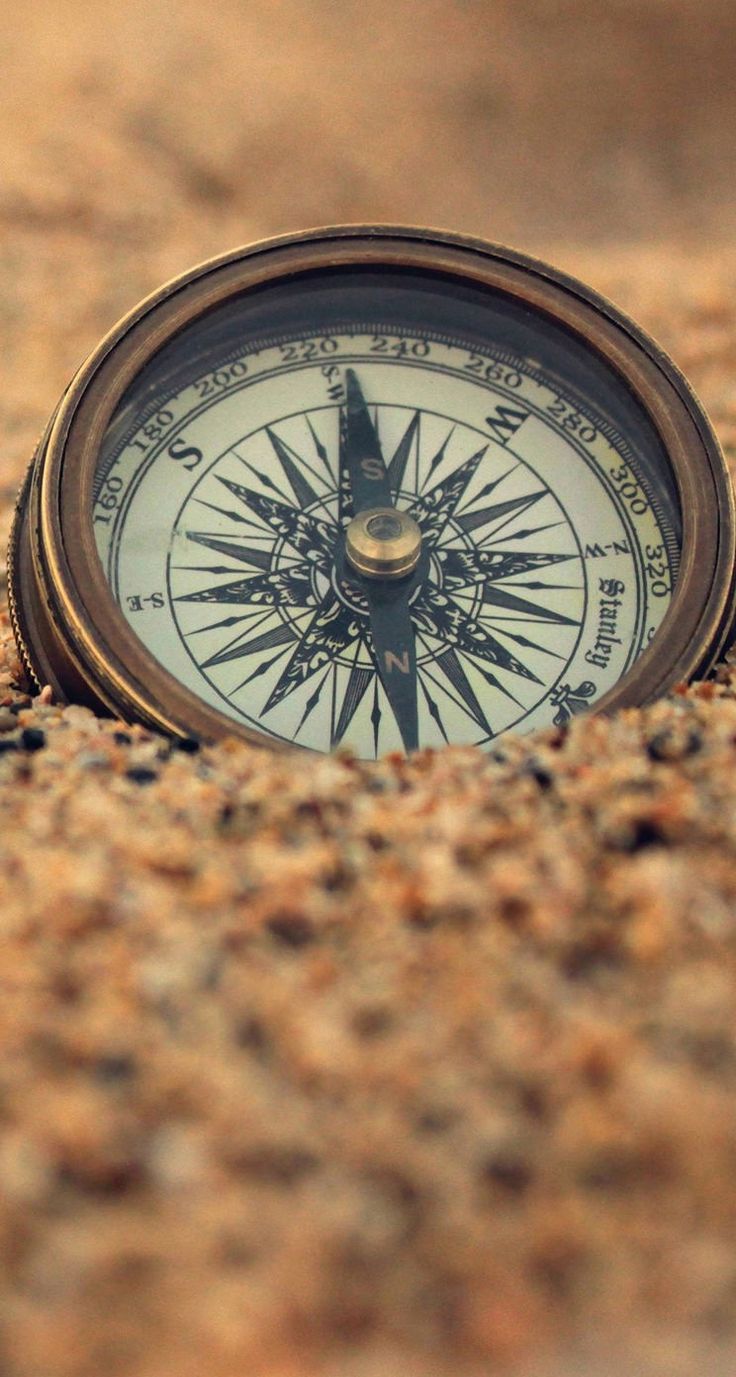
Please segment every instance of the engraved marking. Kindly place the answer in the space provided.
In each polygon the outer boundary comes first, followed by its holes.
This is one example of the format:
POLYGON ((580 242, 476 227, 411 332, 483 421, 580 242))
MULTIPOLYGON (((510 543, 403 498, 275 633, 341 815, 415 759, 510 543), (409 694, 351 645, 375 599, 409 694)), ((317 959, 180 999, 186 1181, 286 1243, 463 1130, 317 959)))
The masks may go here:
POLYGON ((400 657, 390 650, 384 651, 384 663, 387 674, 395 667, 403 674, 409 674, 410 670, 409 659, 409 651, 405 649, 400 657))

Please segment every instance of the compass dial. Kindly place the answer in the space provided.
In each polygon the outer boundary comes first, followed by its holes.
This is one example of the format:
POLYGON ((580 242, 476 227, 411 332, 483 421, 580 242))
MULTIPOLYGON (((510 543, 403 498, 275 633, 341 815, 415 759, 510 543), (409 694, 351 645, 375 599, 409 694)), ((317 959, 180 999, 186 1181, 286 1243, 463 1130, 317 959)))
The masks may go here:
POLYGON ((669 604, 680 554, 676 502, 655 503, 646 481, 646 468, 609 415, 581 392, 571 359, 568 374, 518 349, 494 338, 491 308, 484 341, 454 333, 464 313, 449 303, 429 330, 419 287, 401 287, 352 277, 314 290, 309 312, 325 329, 249 339, 245 313, 239 350, 182 378, 177 368, 156 387, 155 408, 130 397, 102 453, 92 520, 97 546, 116 600, 147 649, 194 693, 253 729, 324 752, 343 742, 362 755, 446 742, 487 745, 503 731, 565 721, 579 706, 590 705, 618 681, 656 632, 669 604), (345 556, 346 532, 357 511, 348 455, 348 377, 354 380, 366 430, 360 457, 375 465, 377 493, 365 498, 375 508, 381 499, 412 517, 420 530, 422 559, 405 588, 413 655, 399 624, 377 654, 369 604, 377 589, 345 556), (393 686, 412 696, 413 730, 392 701, 393 686), (346 306, 369 306, 376 295, 387 314, 352 320, 346 306))
POLYGON ((667 360, 627 322, 580 286, 511 253, 446 238, 417 250, 408 232, 335 230, 296 241, 277 270, 254 272, 246 252, 200 270, 153 301, 87 369, 60 452, 57 480, 62 520, 86 522, 76 562, 87 621, 109 621, 103 659, 150 719, 159 714, 178 729, 204 721, 266 743, 325 752, 342 745, 365 757, 449 743, 489 747, 503 732, 564 724, 587 707, 639 698, 691 671, 693 632, 707 620, 708 650, 721 635, 730 543, 730 503, 706 420, 667 360), (711 546, 694 591, 693 539, 711 546))

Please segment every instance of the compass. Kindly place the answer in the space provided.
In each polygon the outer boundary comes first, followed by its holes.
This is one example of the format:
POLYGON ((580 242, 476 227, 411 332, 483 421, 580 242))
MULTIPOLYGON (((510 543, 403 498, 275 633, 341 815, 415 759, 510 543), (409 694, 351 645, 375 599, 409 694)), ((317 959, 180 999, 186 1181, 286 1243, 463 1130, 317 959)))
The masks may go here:
POLYGON ((503 732, 566 724, 579 711, 641 704, 710 669, 729 641, 736 550, 732 491, 722 455, 702 408, 676 367, 638 327, 580 282, 517 252, 457 235, 406 228, 346 226, 281 237, 209 261, 163 287, 125 318, 83 364, 55 411, 19 497, 8 556, 12 619, 27 672, 59 696, 178 736, 240 736, 255 744, 326 752, 344 745, 363 758, 449 743, 489 748, 503 732))

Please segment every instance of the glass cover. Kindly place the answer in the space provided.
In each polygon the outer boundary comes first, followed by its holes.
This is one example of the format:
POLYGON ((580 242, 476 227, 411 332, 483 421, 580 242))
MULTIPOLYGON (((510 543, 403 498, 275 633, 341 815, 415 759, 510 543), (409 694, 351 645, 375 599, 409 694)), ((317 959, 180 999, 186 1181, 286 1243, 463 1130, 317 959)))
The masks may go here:
POLYGON ((488 747, 502 732, 563 723, 611 689, 648 645, 667 611, 678 570, 682 525, 676 487, 663 445, 642 406, 614 370, 572 332, 503 293, 416 270, 336 268, 249 291, 188 325, 138 376, 112 418, 100 455, 91 513, 99 555, 117 604, 151 655, 201 699, 257 732, 323 752, 343 743, 363 756, 448 742, 488 747), (359 506, 357 470, 373 461, 385 501, 413 517, 421 533, 421 562, 402 582, 363 577, 345 559, 345 531, 359 506))

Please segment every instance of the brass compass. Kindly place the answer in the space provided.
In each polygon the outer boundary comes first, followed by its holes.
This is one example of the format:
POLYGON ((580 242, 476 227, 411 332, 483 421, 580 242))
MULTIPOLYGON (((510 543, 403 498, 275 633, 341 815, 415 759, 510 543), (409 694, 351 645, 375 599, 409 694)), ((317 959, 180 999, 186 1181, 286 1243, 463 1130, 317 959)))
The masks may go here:
POLYGON ((59 695, 167 732, 213 738, 232 733, 259 744, 324 752, 344 743, 362 757, 453 742, 488 747, 503 732, 566 723, 576 711, 641 704, 712 667, 727 643, 732 617, 735 547, 733 495, 722 455, 702 409, 676 367, 640 329, 584 285, 520 253, 457 235, 399 227, 344 226, 273 239, 207 262, 163 287, 129 314, 85 361, 55 411, 19 498, 8 557, 13 623, 28 673, 59 695))

